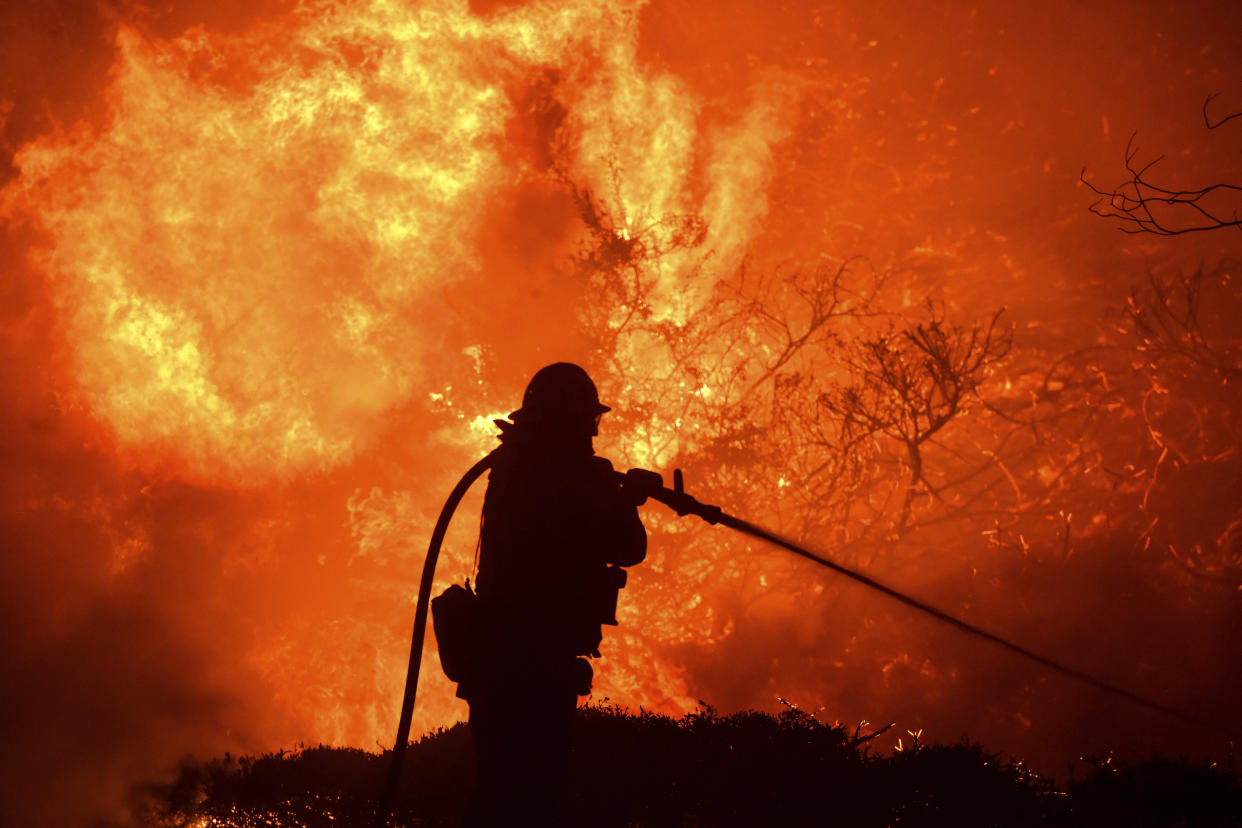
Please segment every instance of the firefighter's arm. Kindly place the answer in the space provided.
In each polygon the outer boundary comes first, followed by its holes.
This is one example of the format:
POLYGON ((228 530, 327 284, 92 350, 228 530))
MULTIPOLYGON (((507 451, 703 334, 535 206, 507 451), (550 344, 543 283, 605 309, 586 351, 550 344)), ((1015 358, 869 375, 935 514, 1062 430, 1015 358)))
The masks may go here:
POLYGON ((647 541, 646 532, 637 511, 637 503, 633 491, 623 484, 609 462, 602 458, 598 458, 600 495, 600 549, 604 554, 605 562, 621 566, 633 566, 645 559, 647 541))

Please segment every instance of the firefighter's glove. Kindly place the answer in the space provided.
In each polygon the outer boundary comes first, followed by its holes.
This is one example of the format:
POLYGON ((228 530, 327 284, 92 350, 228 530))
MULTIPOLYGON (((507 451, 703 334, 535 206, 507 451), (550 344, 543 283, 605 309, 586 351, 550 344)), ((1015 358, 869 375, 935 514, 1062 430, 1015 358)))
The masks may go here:
POLYGON ((626 472, 622 484, 622 489, 636 506, 641 505, 654 493, 663 489, 663 480, 661 475, 655 472, 643 469, 635 468, 626 472))

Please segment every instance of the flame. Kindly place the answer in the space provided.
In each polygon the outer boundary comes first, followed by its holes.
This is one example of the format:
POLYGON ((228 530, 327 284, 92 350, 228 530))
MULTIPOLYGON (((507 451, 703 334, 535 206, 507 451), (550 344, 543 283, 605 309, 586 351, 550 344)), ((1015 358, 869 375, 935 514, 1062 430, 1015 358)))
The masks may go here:
POLYGON ((477 241, 488 200, 533 171, 506 164, 497 145, 514 113, 502 83, 552 61, 565 62, 563 140, 571 145, 566 173, 573 186, 595 194, 623 234, 645 235, 656 250, 671 243, 668 217, 701 211, 712 231, 695 246, 658 260, 659 314, 683 321, 701 305, 686 263, 709 256, 718 274, 734 267, 767 208, 761 193, 770 174, 772 144, 784 135, 779 97, 757 88, 753 104, 734 122, 700 125, 697 97, 673 75, 646 70, 637 59, 635 8, 629 5, 534 6, 481 21, 460 2, 431 2, 409 7, 377 2, 307 7, 286 24, 228 40, 198 30, 164 43, 120 26, 107 126, 31 142, 15 158, 22 177, 6 198, 35 219, 53 240, 39 261, 56 283, 83 393, 124 444, 176 462, 190 474, 255 482, 344 465, 369 443, 378 419, 411 397, 427 358, 425 315, 437 308, 436 292, 480 268, 477 241), (699 200, 691 197, 700 143, 706 143, 706 190, 699 200))
POLYGON ((259 480, 338 465, 354 456, 377 417, 409 396, 423 359, 414 321, 428 294, 478 264, 469 247, 471 213, 480 209, 500 174, 494 142, 507 109, 501 92, 463 67, 471 35, 431 9, 400 26, 381 17, 370 16, 308 15, 292 31, 292 49, 276 51, 274 32, 222 44, 197 31, 167 44, 150 42, 124 26, 119 30, 110 122, 104 129, 31 144, 18 157, 23 186, 19 193, 55 241, 42 262, 55 279, 76 353, 81 389, 123 442, 178 459, 193 473, 259 480), (259 77, 238 91, 213 83, 215 72, 259 77), (427 37, 441 31, 461 42, 458 50, 429 49, 427 37), (349 56, 372 69, 365 75, 351 69, 349 56), (216 70, 196 78, 201 64, 216 70))

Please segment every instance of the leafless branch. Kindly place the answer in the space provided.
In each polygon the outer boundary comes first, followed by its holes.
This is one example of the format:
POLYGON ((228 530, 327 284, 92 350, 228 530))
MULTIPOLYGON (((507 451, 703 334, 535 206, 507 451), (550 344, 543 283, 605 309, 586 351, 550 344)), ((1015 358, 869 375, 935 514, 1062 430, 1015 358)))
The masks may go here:
POLYGON ((1087 180, 1085 167, 1080 173, 1080 181, 1100 197, 1087 208, 1096 215, 1120 221, 1119 229, 1130 234, 1148 233, 1165 236, 1181 235, 1230 227, 1242 228, 1242 219, 1239 215, 1239 204, 1242 200, 1242 186, 1224 183, 1217 183, 1198 189, 1172 189, 1153 183, 1147 176, 1164 156, 1159 156, 1141 167, 1135 162, 1139 152, 1132 135, 1127 144, 1124 163, 1129 178, 1111 190, 1104 190, 1087 180))
POLYGON ((1211 95, 1206 98, 1203 105, 1203 114, 1205 125, 1209 130, 1213 130, 1234 119, 1242 117, 1242 111, 1232 113, 1223 117, 1214 123, 1210 119, 1207 111, 1209 103, 1221 94, 1219 92, 1211 95))

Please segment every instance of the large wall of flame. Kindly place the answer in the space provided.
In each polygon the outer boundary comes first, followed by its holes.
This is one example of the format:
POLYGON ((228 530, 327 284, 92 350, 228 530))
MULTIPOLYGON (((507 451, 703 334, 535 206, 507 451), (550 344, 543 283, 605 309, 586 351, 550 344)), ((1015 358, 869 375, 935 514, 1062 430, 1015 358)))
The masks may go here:
MULTIPOLYGON (((744 375, 768 353, 758 334, 711 355, 716 372, 684 366, 663 339, 628 333, 637 313, 649 332, 692 325, 742 273, 777 273, 861 254, 888 274, 887 312, 915 317, 927 296, 968 320, 1004 305, 1028 361, 1087 345, 1146 268, 1185 269, 1228 253, 1225 240, 1127 238, 1085 212, 1079 169, 1115 171, 1130 130, 1170 153, 1168 175, 1224 177, 1237 172, 1236 146, 1203 137, 1198 106, 1208 93, 1238 88, 1242 22, 1225 4, 1200 3, 1193 12, 1125 5, 990 9, 962 4, 765 4, 364 2, 294 8, 288 3, 181 4, 177 9, 63 2, 5 11, 7 76, 29 79, 3 91, 6 232, 0 325, 4 500, 5 809, 32 824, 121 811, 129 785, 161 774, 179 756, 322 742, 370 747, 390 741, 403 677, 413 590, 429 525, 456 476, 492 442, 491 419, 514 408, 528 374, 554 358, 583 362, 616 408, 598 446, 619 465, 692 466, 706 443, 693 420, 726 391, 701 376, 744 375), (630 273, 644 285, 642 307, 603 305, 600 272, 630 273)), ((778 556, 647 510, 654 554, 626 592, 623 618, 598 669, 597 695, 675 714, 697 703, 773 709, 778 695, 842 721, 893 719, 938 739, 969 735, 1058 771, 1067 757, 1103 748, 1214 751, 1197 735, 1006 659, 778 556)), ((1102 567, 1043 569, 1018 592, 984 590, 963 573, 1023 570, 1024 561, 980 561, 981 540, 942 534, 930 559, 865 562, 917 593, 972 610, 971 619, 1144 684, 1142 689, 1236 722, 1238 596, 1204 597, 1192 611, 1102 567), (1125 656, 1135 635, 1156 643, 1133 650, 1154 663, 1132 673, 1125 656)), ((773 526, 783 522, 780 481, 752 472, 743 450, 714 467, 705 495, 773 526)), ((428 661, 417 728, 453 722, 465 709, 428 661)), ((475 502, 467 501, 442 565, 443 582, 468 572, 475 502)))

